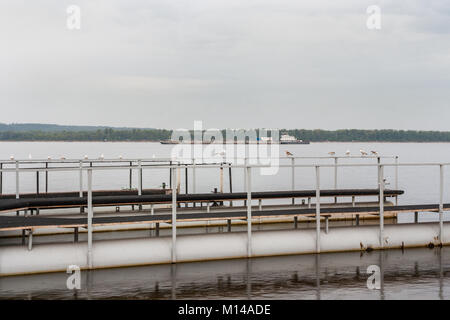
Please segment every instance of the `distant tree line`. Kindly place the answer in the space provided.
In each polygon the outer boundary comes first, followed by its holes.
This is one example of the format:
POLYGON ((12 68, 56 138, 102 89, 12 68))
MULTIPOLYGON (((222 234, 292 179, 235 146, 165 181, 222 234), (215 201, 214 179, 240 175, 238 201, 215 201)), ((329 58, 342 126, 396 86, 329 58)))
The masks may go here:
MULTIPOLYGON (((163 129, 123 129, 103 128, 105 129, 74 131, 69 130, 49 131, 38 130, 22 131, 0 131, 0 140, 3 141, 157 141, 170 139, 172 131, 163 129)), ((326 130, 282 129, 279 134, 288 134, 302 140, 314 142, 323 142, 327 141, 334 142, 366 142, 370 141, 379 142, 450 142, 450 132, 431 131, 377 130, 358 130, 354 129, 330 131, 326 130)))
POLYGON ((141 129, 119 130, 115 130, 111 128, 107 128, 105 129, 98 129, 94 131, 12 131, 0 131, 0 140, 5 141, 156 141, 170 139, 171 131, 162 129, 141 129))
POLYGON ((357 141, 366 142, 370 141, 381 142, 450 142, 450 132, 432 131, 397 130, 366 130, 348 129, 332 131, 324 130, 313 130, 295 129, 293 130, 281 130, 282 132, 296 137, 296 138, 314 142, 321 142, 325 141, 336 142, 348 142, 357 141))

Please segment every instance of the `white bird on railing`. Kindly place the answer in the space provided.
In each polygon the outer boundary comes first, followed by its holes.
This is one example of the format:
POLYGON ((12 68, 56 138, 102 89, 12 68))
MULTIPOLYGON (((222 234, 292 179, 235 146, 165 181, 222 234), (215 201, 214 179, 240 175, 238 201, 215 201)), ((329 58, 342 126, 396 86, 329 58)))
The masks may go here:
POLYGON ((121 155, 119 155, 119 159, 123 159, 123 156, 121 155))
POLYGON ((84 155, 84 159, 87 160, 88 158, 88 156, 86 155, 84 155))
POLYGON ((66 157, 65 156, 61 156, 60 160, 61 159, 62 160, 66 160, 66 157))
POLYGON ((52 159, 51 156, 48 156, 47 159, 50 160, 52 159))
POLYGON ((361 149, 360 152, 362 156, 366 156, 369 154, 367 152, 361 149))
POLYGON ((100 160, 104 160, 104 156, 102 153, 99 158, 100 160))
POLYGON ((350 156, 350 150, 348 150, 345 152, 346 156, 350 156))
POLYGON ((333 156, 337 153, 333 151, 332 151, 328 153, 330 156, 333 156))
POLYGON ((32 155, 30 153, 28 156, 28 159, 32 160, 30 159, 32 159, 32 155))
POLYGON ((14 155, 11 155, 10 158, 10 160, 14 160, 14 155))
POLYGON ((378 154, 378 152, 376 151, 371 151, 372 154, 377 156, 378 154))
POLYGON ((152 158, 156 158, 155 153, 154 155, 153 153, 152 158))
POLYGON ((286 155, 287 156, 291 157, 294 155, 292 153, 287 150, 285 151, 286 155))

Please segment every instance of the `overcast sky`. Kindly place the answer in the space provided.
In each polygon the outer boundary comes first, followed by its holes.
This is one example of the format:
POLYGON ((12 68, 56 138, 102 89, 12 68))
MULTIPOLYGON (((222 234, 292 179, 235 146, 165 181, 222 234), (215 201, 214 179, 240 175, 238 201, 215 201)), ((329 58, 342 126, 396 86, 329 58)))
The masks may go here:
POLYGON ((204 127, 264 127, 337 129, 342 128, 376 128, 450 130, 450 0, 394 0, 388 1, 342 0, 338 1, 300 0, 86 0, 56 1, 2 0, 0 6, 0 90, 1 122, 29 122, 169 128, 192 128, 194 120, 204 120, 204 127), (72 3, 81 8, 81 30, 68 30, 66 26, 67 8, 72 3), (381 9, 381 30, 368 30, 366 8, 377 4, 381 9))

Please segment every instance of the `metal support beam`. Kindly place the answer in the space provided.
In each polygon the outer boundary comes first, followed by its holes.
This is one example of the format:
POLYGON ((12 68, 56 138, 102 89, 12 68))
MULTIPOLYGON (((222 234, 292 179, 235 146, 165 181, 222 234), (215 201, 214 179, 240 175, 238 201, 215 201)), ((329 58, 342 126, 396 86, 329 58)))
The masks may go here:
POLYGON ((247 185, 247 256, 250 258, 252 255, 252 207, 251 198, 252 200, 251 191, 251 167, 248 166, 246 169, 247 185))
POLYGON ((92 244, 92 233, 93 229, 92 222, 93 215, 92 196, 92 169, 88 169, 87 172, 87 176, 88 190, 87 196, 88 218, 88 255, 87 259, 88 263, 88 269, 92 269, 93 265, 92 244))
POLYGON ((131 167, 132 167, 133 164, 130 160, 129 165, 130 166, 129 173, 129 188, 131 191, 132 187, 132 175, 133 171, 131 167))
POLYGON ((419 212, 415 211, 417 212, 414 212, 414 223, 418 223, 418 220, 419 212))
POLYGON ((259 199, 258 203, 259 205, 259 211, 262 211, 262 199, 259 199))
POLYGON ((81 159, 79 162, 79 193, 79 197, 83 197, 83 172, 82 167, 83 169, 83 163, 81 159))
MULTIPOLYGON (((291 190, 295 190, 295 159, 293 156, 291 159, 291 190)), ((295 198, 292 198, 292 203, 294 206, 295 202, 295 198)))
MULTIPOLYGON (((48 193, 48 171, 46 170, 45 172, 45 192, 48 193)), ((47 169, 48 169, 48 162, 46 162, 45 165, 46 169, 47 169)))
POLYGON ((379 186, 379 215, 380 235, 380 245, 382 249, 384 246, 384 168, 383 164, 378 166, 379 186))
POLYGON ((176 263, 176 244, 177 228, 176 230, 177 224, 176 218, 177 210, 177 191, 178 177, 176 173, 176 169, 175 168, 171 168, 172 172, 172 178, 173 176, 171 188, 172 188, 172 252, 171 257, 172 263, 176 263))
POLYGON ((315 167, 316 173, 316 253, 320 253, 320 168, 321 167, 317 166, 315 167))
POLYGON ((223 165, 221 162, 220 167, 220 193, 223 193, 224 191, 224 178, 223 165))
MULTIPOLYGON (((232 185, 232 171, 231 164, 229 164, 229 187, 230 193, 234 192, 231 190, 233 190, 232 185)), ((230 207, 234 206, 233 205, 233 203, 231 200, 230 202, 230 207)))
POLYGON ((352 196, 352 207, 355 207, 356 205, 356 197, 354 196, 352 196))
MULTIPOLYGON (((397 155, 395 158, 395 165, 396 163, 395 170, 395 189, 398 190, 399 186, 399 167, 398 169, 399 158, 397 155)), ((395 202, 397 206, 398 204, 398 196, 395 196, 395 202)))
POLYGON ((294 218, 294 228, 297 229, 298 227, 298 218, 296 215, 294 218))
POLYGON ((443 242, 443 217, 444 207, 443 203, 444 195, 444 166, 440 164, 440 195, 439 214, 439 239, 442 244, 443 242))
POLYGON ((142 167, 141 160, 138 160, 138 170, 139 174, 138 181, 138 194, 139 196, 142 195, 142 167))
POLYGON ((355 218, 356 226, 358 226, 360 225, 360 215, 358 214, 356 214, 356 220, 355 218))
MULTIPOLYGON (((335 157, 334 160, 335 165, 334 170, 334 189, 336 190, 338 186, 338 157, 335 157)), ((337 203, 338 199, 339 198, 335 197, 335 203, 337 203)))
POLYGON ((161 223, 156 223, 155 229, 156 233, 156 236, 159 236, 160 224, 161 223))
POLYGON ((39 180, 39 171, 36 171, 36 194, 38 195, 40 193, 39 186, 40 185, 39 180))
POLYGON ((231 219, 228 219, 227 222, 227 228, 228 232, 231 232, 231 219))
POLYGON ((329 216, 325 216, 325 233, 328 234, 329 228, 329 216))
POLYGON ((80 228, 76 227, 74 229, 74 242, 77 243, 79 239, 79 229, 80 228))
MULTIPOLYGON (((3 171, 0 171, 0 195, 3 194, 3 171)), ((0 170, 3 169, 3 163, 0 163, 0 170)))
POLYGON ((16 199, 19 199, 19 163, 17 160, 15 163, 16 172, 15 170, 16 182, 16 199))

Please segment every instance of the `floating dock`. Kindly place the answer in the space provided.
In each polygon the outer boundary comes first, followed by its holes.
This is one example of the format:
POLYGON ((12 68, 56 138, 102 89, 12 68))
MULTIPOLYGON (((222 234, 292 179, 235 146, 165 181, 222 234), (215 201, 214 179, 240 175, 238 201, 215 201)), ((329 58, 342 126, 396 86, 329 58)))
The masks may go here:
POLYGON ((145 160, 121 160, 127 164, 106 161, 96 166, 82 160, 67 161, 80 166, 40 167, 21 168, 19 161, 9 162, 10 168, 2 165, 1 172, 15 172, 17 185, 15 194, 0 195, 0 240, 5 237, 22 237, 22 245, 0 245, 0 276, 31 273, 62 271, 74 264, 86 269, 140 265, 279 255, 446 245, 450 244, 448 225, 443 222, 443 211, 450 209, 450 205, 443 202, 444 175, 443 168, 450 164, 400 164, 395 156, 395 163, 381 163, 381 157, 363 157, 377 160, 377 164, 338 164, 338 157, 329 157, 334 164, 308 165, 294 163, 279 166, 291 168, 293 180, 296 167, 311 167, 316 173, 316 188, 309 190, 252 191, 252 171, 265 166, 223 164, 182 164, 167 160, 160 163, 154 162, 144 166, 145 160), (398 189, 398 167, 414 165, 438 166, 440 170, 440 202, 435 204, 398 204, 398 199, 405 191, 398 189), (80 171, 80 192, 21 194, 18 182, 20 172, 43 171, 80 171), (195 171, 202 168, 219 169, 223 184, 223 170, 229 168, 230 192, 196 193, 180 193, 178 172, 182 169, 186 170, 186 192, 188 170, 192 170, 195 187, 195 171), (342 166, 377 166, 379 189, 337 189, 337 169, 342 166), (138 170, 138 190, 92 190, 92 173, 96 170, 138 170), (126 239, 93 240, 93 233, 97 230, 112 230, 118 226, 131 230, 146 226, 156 234, 145 238, 126 239), (144 189, 142 181, 142 170, 157 168, 170 170, 170 189, 144 189), (73 242, 33 244, 33 234, 39 237, 39 231, 62 230, 73 233, 73 242), (187 226, 191 223, 206 226, 216 223, 227 225, 226 231, 213 234, 177 235, 177 227, 187 226), (292 223, 292 230, 253 230, 252 223, 277 220, 292 223), (320 189, 320 171, 322 167, 335 168, 335 189, 320 189), (238 169, 245 172, 245 192, 232 192, 231 169, 238 169), (393 217, 402 212, 415 213, 414 223, 404 224, 385 224, 384 218, 393 217), (396 178, 394 189, 385 189, 384 170, 385 166, 394 166, 396 178), (418 223, 418 215, 439 212, 439 223, 418 223), (329 222, 342 217, 355 220, 354 226, 334 226, 329 222), (359 225, 359 218, 367 217, 379 222, 374 225, 359 225), (171 236, 159 236, 159 230, 163 225, 171 230, 171 236), (312 222, 316 228, 297 228, 302 221, 312 222), (246 231, 232 229, 235 222, 246 226, 246 231), (87 232, 87 241, 79 241, 79 232, 87 232), (82 177, 87 175, 87 190, 83 190, 82 177), (274 200, 288 202, 284 204, 262 204, 274 200), (99 213, 100 208, 113 208, 116 210, 99 213), (124 212, 124 207, 129 207, 133 210, 124 212), (364 200, 371 197, 376 199, 370 202, 364 200), (98 216, 93 215, 96 207, 98 216), (70 210, 63 213, 59 210, 70 210))

